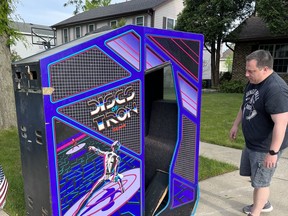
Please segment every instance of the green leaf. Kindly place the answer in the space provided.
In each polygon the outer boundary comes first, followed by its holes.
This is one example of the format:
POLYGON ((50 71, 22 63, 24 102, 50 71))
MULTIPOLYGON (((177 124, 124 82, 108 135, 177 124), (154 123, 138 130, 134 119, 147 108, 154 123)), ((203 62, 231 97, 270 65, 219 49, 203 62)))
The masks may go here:
POLYGON ((266 0, 258 0, 257 3, 256 7, 260 17, 266 22, 272 34, 278 35, 287 34, 288 30, 288 13, 287 15, 288 7, 288 3, 287 1, 279 0, 272 0, 274 1, 266 0))

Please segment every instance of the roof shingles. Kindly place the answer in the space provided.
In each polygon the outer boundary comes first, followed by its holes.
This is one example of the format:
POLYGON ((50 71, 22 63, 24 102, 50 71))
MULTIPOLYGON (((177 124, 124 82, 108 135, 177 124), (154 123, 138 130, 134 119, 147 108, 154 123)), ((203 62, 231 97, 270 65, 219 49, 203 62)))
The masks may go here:
POLYGON ((71 17, 52 26, 53 27, 57 27, 65 25, 69 25, 75 23, 83 22, 87 21, 92 20, 102 19, 106 17, 115 16, 119 15, 138 11, 142 11, 152 9, 169 0, 132 0, 130 1, 124 2, 110 5, 105 7, 101 7, 89 10, 76 15, 71 17))
POLYGON ((280 35, 282 36, 272 34, 264 21, 260 17, 256 16, 251 16, 251 17, 247 19, 241 24, 233 31, 222 41, 227 42, 236 42, 253 41, 266 40, 284 38, 288 38, 288 35, 280 35))

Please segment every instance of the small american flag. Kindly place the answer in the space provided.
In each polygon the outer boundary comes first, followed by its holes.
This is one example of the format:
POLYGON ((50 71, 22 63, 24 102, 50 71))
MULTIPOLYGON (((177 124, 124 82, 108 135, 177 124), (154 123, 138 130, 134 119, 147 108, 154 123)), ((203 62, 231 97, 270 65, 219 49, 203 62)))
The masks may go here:
POLYGON ((3 208, 5 204, 6 200, 6 197, 8 189, 8 182, 6 178, 5 177, 4 172, 1 165, 0 166, 0 208, 3 208))

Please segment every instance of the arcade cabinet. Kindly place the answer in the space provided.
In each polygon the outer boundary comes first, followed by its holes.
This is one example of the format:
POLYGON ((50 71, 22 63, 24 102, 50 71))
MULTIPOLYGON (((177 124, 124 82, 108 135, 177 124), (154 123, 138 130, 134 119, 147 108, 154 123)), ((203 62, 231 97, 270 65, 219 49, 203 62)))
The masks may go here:
POLYGON ((118 29, 88 35, 69 43, 58 46, 12 64, 16 105, 19 133, 27 215, 59 215, 63 216, 80 215, 148 215, 192 215, 196 210, 198 195, 198 173, 201 101, 203 35, 129 25, 118 29))

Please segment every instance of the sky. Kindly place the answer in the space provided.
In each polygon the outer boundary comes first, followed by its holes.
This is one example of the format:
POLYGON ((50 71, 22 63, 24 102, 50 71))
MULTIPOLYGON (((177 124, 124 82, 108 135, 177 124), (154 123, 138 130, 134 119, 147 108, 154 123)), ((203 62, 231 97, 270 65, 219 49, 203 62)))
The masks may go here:
MULTIPOLYGON (((18 3, 14 4, 16 8, 14 13, 13 20, 21 22, 23 19, 25 23, 31 23, 35 24, 51 26, 64 20, 72 16, 74 11, 75 7, 70 5, 66 7, 62 6, 68 1, 66 0, 18 0, 18 3)), ((123 2, 127 0, 112 0, 110 4, 123 2)))

